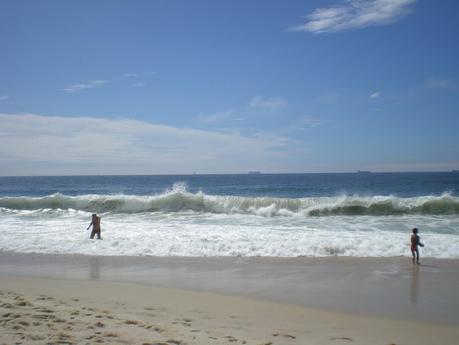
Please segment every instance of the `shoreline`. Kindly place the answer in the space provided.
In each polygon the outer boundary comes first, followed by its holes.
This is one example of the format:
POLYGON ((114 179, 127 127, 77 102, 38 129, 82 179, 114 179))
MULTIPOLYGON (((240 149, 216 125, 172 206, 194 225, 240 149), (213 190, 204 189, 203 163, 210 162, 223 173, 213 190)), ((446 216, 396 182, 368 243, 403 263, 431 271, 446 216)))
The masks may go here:
POLYGON ((409 257, 383 258, 328 257, 318 258, 236 257, 114 257, 56 254, 32 254, 0 252, 0 276, 20 277, 55 280, 126 283, 158 288, 167 288, 237 297, 356 315, 442 324, 459 324, 459 302, 455 297, 455 286, 459 286, 459 259, 443 259, 421 258, 421 266, 413 266, 409 257))
POLYGON ((455 326, 361 316, 266 301, 201 292, 188 291, 129 283, 121 283, 102 281, 80 281, 23 277, 11 277, 0 275, 0 311, 3 317, 0 323, 0 341, 5 343, 26 344, 113 344, 166 345, 239 344, 243 345, 348 344, 364 345, 373 344, 413 344, 428 345, 436 343, 444 345, 455 344, 459 341, 459 329, 455 326))
POLYGON ((330 345, 351 344, 429 345, 434 344, 451 345, 459 343, 459 305, 454 293, 459 279, 459 260, 424 259, 424 265, 414 268, 408 258, 258 258, 110 257, 52 254, 25 254, 0 252, 0 343, 33 344, 96 344, 177 345, 227 344, 246 345, 284 345, 303 344, 330 345))

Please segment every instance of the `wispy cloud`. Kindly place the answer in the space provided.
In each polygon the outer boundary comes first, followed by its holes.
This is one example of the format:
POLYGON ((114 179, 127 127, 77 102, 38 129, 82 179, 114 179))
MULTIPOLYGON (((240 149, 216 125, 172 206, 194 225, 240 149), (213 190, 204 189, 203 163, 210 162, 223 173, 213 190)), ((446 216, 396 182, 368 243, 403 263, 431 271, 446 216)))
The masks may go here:
POLYGON ((346 0, 342 4, 329 7, 318 8, 311 14, 307 16, 308 19, 306 23, 289 28, 291 31, 308 32, 314 33, 335 32, 377 25, 384 25, 392 23, 398 20, 412 11, 412 6, 417 0, 346 0))
POLYGON ((369 95, 370 100, 371 99, 377 99, 381 97, 381 94, 379 92, 375 92, 369 95))
POLYGON ((331 104, 335 104, 343 100, 344 96, 336 92, 326 92, 321 94, 317 97, 317 99, 320 103, 331 104))
POLYGON ((204 123, 213 124, 219 123, 225 120, 231 119, 234 116, 238 115, 237 111, 233 109, 226 109, 228 110, 214 112, 214 113, 206 115, 207 114, 199 114, 198 116, 198 120, 204 123))
POLYGON ((225 110, 217 111, 210 114, 206 114, 202 113, 197 116, 197 120, 203 123, 210 124, 216 124, 225 121, 243 121, 247 118, 255 116, 259 116, 268 112, 274 114, 288 106, 288 102, 280 97, 267 97, 265 98, 257 96, 250 99, 248 103, 239 107, 230 108, 225 110))
POLYGON ((10 98, 9 97, 8 95, 3 95, 1 96, 0 97, 0 101, 4 101, 10 98))
POLYGON ((457 85, 452 81, 448 79, 440 78, 438 79, 426 79, 424 83, 427 88, 439 90, 443 89, 444 90, 449 90, 454 89, 457 85))
POLYGON ((92 89, 103 85, 108 83, 108 80, 97 79, 84 83, 70 85, 62 89, 64 91, 70 93, 74 93, 87 89, 92 89))
POLYGON ((270 97, 266 98, 260 97, 254 97, 250 100, 249 104, 249 108, 256 109, 261 109, 271 111, 276 111, 284 108, 289 104, 283 98, 279 97, 270 97))
POLYGON ((147 86, 143 79, 156 74, 156 72, 146 71, 147 72, 131 73, 127 73, 120 75, 107 79, 97 79, 82 83, 68 85, 60 90, 69 93, 76 93, 80 92, 84 90, 94 89, 101 86, 105 84, 117 84, 124 83, 131 86, 136 87, 140 87, 147 86))
POLYGON ((31 114, 0 114, 0 170, 2 174, 82 174, 117 173, 122 174, 153 173, 184 173, 193 171, 206 172, 239 172, 254 169, 277 171, 287 166, 286 162, 294 153, 290 150, 299 150, 288 146, 293 143, 288 138, 272 136, 262 136, 254 138, 236 133, 227 133, 174 127, 127 119, 110 119, 87 117, 54 117, 31 114))
POLYGON ((304 129, 309 127, 309 128, 313 127, 312 128, 320 126, 325 124, 326 123, 322 120, 317 118, 304 118, 300 123, 300 128, 304 129))

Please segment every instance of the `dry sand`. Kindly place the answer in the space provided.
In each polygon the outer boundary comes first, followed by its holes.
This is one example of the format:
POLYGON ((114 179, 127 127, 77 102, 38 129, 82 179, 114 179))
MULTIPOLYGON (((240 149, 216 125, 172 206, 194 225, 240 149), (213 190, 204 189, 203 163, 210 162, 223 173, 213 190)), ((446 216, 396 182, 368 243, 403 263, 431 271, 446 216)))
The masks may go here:
MULTIPOLYGON (((459 327, 454 322, 423 322, 405 319, 396 315, 390 318, 381 316, 357 315, 346 312, 312 308, 300 304, 284 303, 239 296, 232 296, 206 291, 193 291, 155 286, 151 284, 80 279, 57 279, 57 274, 49 274, 55 278, 36 277, 31 274, 13 275, 7 274, 0 268, 0 344, 168 344, 252 344, 256 345, 305 344, 382 344, 428 344, 459 345, 459 327)), ((288 275, 288 262, 282 264, 285 279, 288 275)), ((276 273, 280 268, 268 260, 269 265, 276 273)), ((325 279, 330 284, 330 275, 325 279)), ((457 301, 453 294, 451 301, 457 301)))

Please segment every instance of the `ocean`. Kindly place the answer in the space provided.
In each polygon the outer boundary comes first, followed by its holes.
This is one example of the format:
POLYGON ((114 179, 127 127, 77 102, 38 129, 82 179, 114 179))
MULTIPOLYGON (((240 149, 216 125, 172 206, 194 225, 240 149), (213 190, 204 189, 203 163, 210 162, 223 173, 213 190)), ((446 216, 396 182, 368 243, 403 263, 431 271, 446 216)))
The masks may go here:
POLYGON ((459 173, 377 173, 198 175, 136 176, 0 177, 0 251, 32 253, 82 254, 108 256, 229 256, 312 257, 335 256, 379 257, 412 256, 409 249, 411 229, 417 227, 425 247, 421 249, 421 256, 440 258, 459 258, 459 173), (90 240, 87 229, 93 212, 101 216, 102 240, 90 240))

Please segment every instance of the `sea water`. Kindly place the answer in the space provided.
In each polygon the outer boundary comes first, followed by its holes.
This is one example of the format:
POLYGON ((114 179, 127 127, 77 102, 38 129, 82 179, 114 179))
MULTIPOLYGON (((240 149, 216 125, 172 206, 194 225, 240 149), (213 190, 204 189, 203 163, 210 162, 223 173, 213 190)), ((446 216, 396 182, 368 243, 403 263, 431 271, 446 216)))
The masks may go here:
POLYGON ((296 174, 140 176, 0 177, 0 251, 131 256, 266 256, 289 257, 296 256, 349 256, 374 257, 409 256, 410 235, 412 227, 417 227, 425 246, 421 251, 422 256, 441 258, 459 258, 459 173, 392 173, 296 174), (90 240, 87 229, 93 212, 101 215, 102 241, 90 240))

